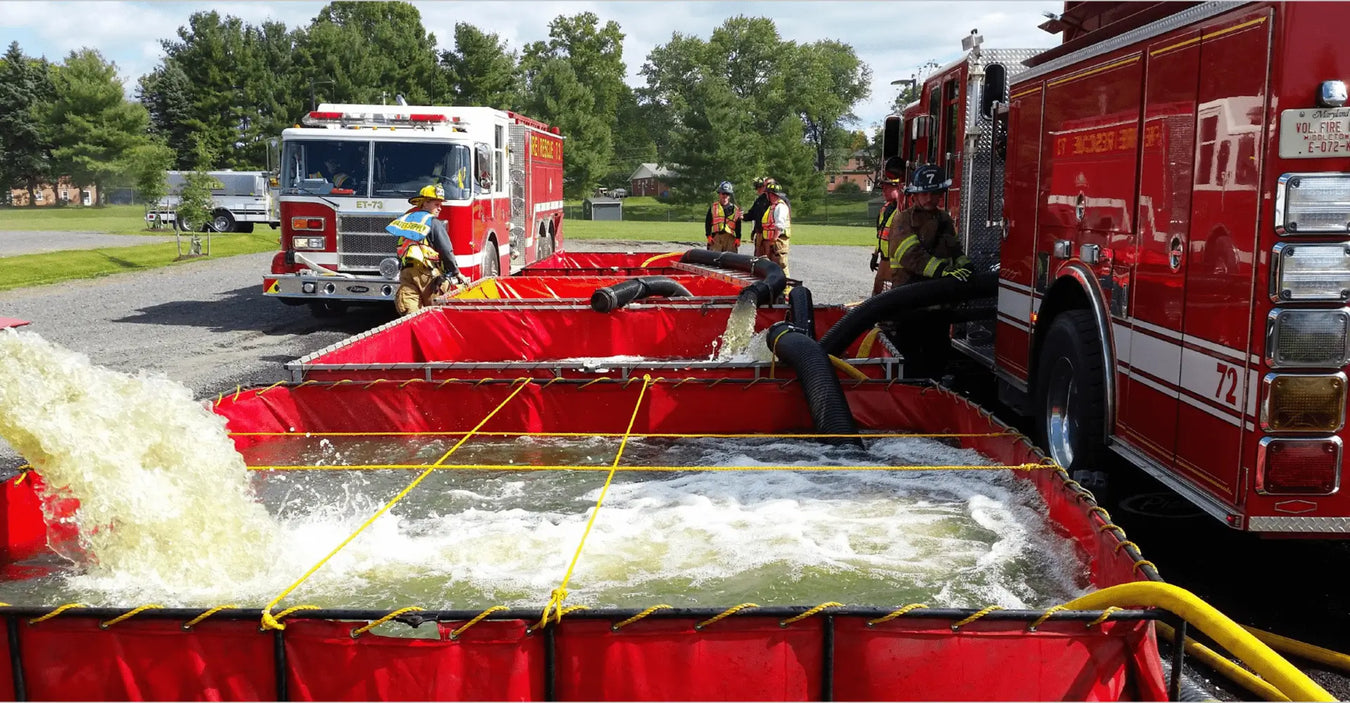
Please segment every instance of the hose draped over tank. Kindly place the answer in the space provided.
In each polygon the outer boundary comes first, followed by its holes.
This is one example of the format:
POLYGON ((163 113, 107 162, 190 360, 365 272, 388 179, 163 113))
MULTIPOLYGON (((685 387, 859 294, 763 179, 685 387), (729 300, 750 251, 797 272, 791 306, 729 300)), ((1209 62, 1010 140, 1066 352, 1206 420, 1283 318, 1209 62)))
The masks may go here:
MULTIPOLYGON (((830 359, 817 342, 791 323, 778 322, 769 327, 766 342, 777 358, 794 369, 803 389, 815 429, 819 434, 856 434, 857 430, 850 408, 830 359)), ((861 444, 861 440, 841 440, 836 441, 861 444)))
POLYGON ((781 295, 787 283, 785 275, 780 267, 768 259, 728 252, 714 252, 702 249, 691 249, 682 256, 681 262, 736 270, 754 274, 760 279, 743 289, 738 296, 738 301, 749 301, 757 307, 771 304, 776 297, 781 295))
POLYGON ((799 329, 813 340, 817 339, 815 323, 812 294, 806 286, 796 286, 788 293, 788 308, 787 321, 799 329))
POLYGON ((691 293, 678 282, 663 276, 648 276, 626 280, 615 285, 597 289, 591 296, 591 305, 594 310, 606 313, 625 306, 635 300, 653 296, 676 297, 691 297, 691 293))
POLYGON ((839 356, 860 336, 879 322, 902 316, 910 311, 935 305, 961 302, 996 295, 998 286, 998 273, 979 273, 965 283, 952 277, 908 284, 871 297, 848 312, 820 338, 820 345, 826 354, 839 356))

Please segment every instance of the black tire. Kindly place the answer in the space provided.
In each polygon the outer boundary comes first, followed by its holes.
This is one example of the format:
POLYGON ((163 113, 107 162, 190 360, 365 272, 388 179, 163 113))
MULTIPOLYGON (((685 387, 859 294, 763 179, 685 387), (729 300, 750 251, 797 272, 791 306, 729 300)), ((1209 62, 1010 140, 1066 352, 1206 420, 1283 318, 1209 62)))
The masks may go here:
POLYGON ((217 210, 212 213, 210 222, 208 224, 212 231, 226 233, 235 231, 236 222, 234 216, 229 211, 223 210, 217 210))
POLYGON ((1039 440, 1049 456, 1070 472, 1101 472, 1105 458, 1104 425, 1106 413, 1104 360, 1093 315, 1088 310, 1070 310, 1059 315, 1052 322, 1044 340, 1037 366, 1035 420, 1039 440))
POLYGON ((484 252, 483 264, 480 268, 480 278, 497 277, 500 273, 500 258, 496 242, 489 240, 484 252))
POLYGON ((234 231, 240 233, 252 233, 254 230, 254 223, 236 223, 234 231))

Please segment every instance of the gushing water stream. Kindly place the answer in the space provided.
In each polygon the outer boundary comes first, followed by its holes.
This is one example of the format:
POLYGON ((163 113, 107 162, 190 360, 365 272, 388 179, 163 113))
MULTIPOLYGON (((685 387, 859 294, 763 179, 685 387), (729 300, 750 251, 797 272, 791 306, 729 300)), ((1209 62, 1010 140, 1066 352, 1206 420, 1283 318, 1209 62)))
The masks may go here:
POLYGON ((743 299, 738 299, 730 312, 725 331, 715 344, 715 350, 711 360, 718 361, 770 361, 771 354, 763 342, 764 333, 756 334, 755 327, 757 308, 754 302, 743 299))
MULTIPOLYGON (((1005 471, 697 471, 694 466, 981 464, 987 461, 973 452, 918 438, 874 440, 867 451, 796 440, 748 439, 633 440, 624 454, 625 466, 689 465, 691 471, 623 471, 616 476, 571 581, 569 604, 600 606, 692 605, 845 603, 887 605, 918 601, 934 606, 1044 607, 1076 596, 1087 583, 1072 546, 1048 530, 1035 488, 1005 471)), ((0 433, 49 479, 81 500, 78 519, 89 557, 39 579, 0 583, 0 600, 29 605, 76 601, 98 605, 261 605, 282 591, 413 479, 411 470, 249 470, 245 467, 433 463, 455 439, 284 436, 252 447, 241 458, 224 432, 224 422, 167 379, 111 373, 30 333, 6 331, 0 342, 0 433)), ((515 464, 521 470, 437 471, 300 587, 284 604, 380 608, 410 606, 471 609, 491 605, 541 606, 566 570, 605 478, 604 471, 533 471, 535 465, 608 466, 617 450, 618 439, 483 438, 465 444, 447 463, 515 464)))

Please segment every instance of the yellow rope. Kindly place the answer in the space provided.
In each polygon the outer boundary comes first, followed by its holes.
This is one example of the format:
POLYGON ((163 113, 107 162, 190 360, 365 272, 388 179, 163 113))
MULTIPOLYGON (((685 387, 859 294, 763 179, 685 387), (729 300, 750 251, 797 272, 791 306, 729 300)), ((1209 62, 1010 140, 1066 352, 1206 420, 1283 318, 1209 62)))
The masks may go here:
POLYGON ((164 607, 157 604, 148 604, 140 606, 112 619, 105 621, 99 623, 100 629, 107 629, 114 625, 126 620, 142 612, 152 609, 160 609, 164 607))
POLYGON ((69 603, 60 606, 42 616, 29 620, 27 624, 34 625, 55 617, 68 610, 72 609, 90 607, 83 604, 77 603, 69 603))
POLYGON ((989 606, 984 608, 964 619, 952 624, 951 628, 953 632, 958 631, 960 627, 970 624, 990 613, 999 610, 1003 610, 1002 606, 989 606))
POLYGON ((672 609, 672 606, 665 604, 658 604, 647 609, 629 618, 617 623, 611 625, 611 631, 616 632, 622 628, 646 617, 659 610, 668 609, 672 609))
POLYGON ((1105 523, 1111 523, 1112 519, 1108 511, 1104 508, 1100 506, 1092 506, 1088 511, 1089 514, 1099 514, 1105 523))
POLYGON ((1099 526, 1099 532, 1105 532, 1109 530, 1115 531, 1120 540, 1125 540, 1125 531, 1119 526, 1109 522, 1099 526))
POLYGON ((263 389, 256 391, 255 394, 256 396, 260 396, 274 388, 285 383, 285 381, 279 381, 263 389))
POLYGON ((657 255, 645 260, 639 267, 644 268, 649 267, 650 264, 661 259, 684 255, 685 252, 677 251, 657 255))
POLYGON ((927 608, 926 604, 915 603, 911 603, 895 610, 887 615, 877 619, 871 620, 866 623, 868 627, 870 627, 890 621, 914 610, 927 608))
POLYGON ((374 386, 379 383, 386 381, 388 379, 375 379, 368 384, 363 386, 363 390, 368 389, 374 386))
MULTIPOLYGON (((274 629, 284 629, 284 626, 279 621, 296 612, 304 610, 319 610, 318 606, 312 605, 297 605, 282 611, 273 616, 273 620, 278 627, 274 629)), ((264 630, 268 628, 259 628, 264 630)))
POLYGON ((351 631, 351 636, 353 640, 366 632, 395 618, 403 614, 410 612, 422 611, 422 608, 415 606, 409 606, 394 611, 372 622, 351 631))
POLYGON ((531 471, 577 471, 660 472, 685 471, 723 472, 734 471, 996 471, 1009 470, 1028 471, 1044 468, 1037 464, 1001 465, 940 465, 936 466, 914 465, 845 465, 841 466, 821 465, 762 465, 740 466, 666 466, 628 465, 621 467, 594 465, 467 464, 451 465, 420 464, 355 464, 351 465, 255 465, 246 468, 256 471, 295 471, 314 470, 318 471, 391 470, 476 470, 531 471))
POLYGON ((756 603, 743 603, 732 607, 713 617, 694 625, 694 630, 701 630, 744 609, 759 607, 756 603))
POLYGON ((567 587, 588 536, 597 517, 627 445, 628 438, 651 382, 650 375, 643 375, 643 384, 627 425, 626 430, 594 508, 572 559, 559 586, 551 592, 549 601, 545 606, 542 617, 536 628, 546 625, 552 611, 557 610, 557 622, 560 622, 562 615, 562 605, 568 594, 567 587))
POLYGON ((237 608, 240 606, 233 604, 228 604, 214 607, 204 612, 196 618, 186 622, 182 625, 182 629, 186 630, 190 630, 195 626, 211 616, 225 609, 237 608))
POLYGON ((1141 570, 1144 566, 1152 567, 1156 572, 1157 568, 1155 563, 1145 559, 1141 559, 1133 563, 1133 570, 1141 570))
POLYGON ((1123 610, 1122 608, 1114 606, 1109 606, 1103 610, 1101 616, 1086 624, 1085 628, 1091 628, 1101 624, 1107 620, 1113 613, 1123 610))
POLYGON ((584 389, 590 386, 600 382, 605 381, 614 380, 609 377, 605 376, 606 377, 601 377, 580 385, 578 386, 578 390, 584 389))
POLYGON ((368 519, 294 583, 289 586, 280 594, 266 605, 262 612, 263 628, 284 629, 278 618, 272 616, 271 611, 279 602, 306 580, 371 524, 386 512, 431 474, 435 466, 440 465, 464 444, 479 429, 488 422, 508 403, 530 384, 530 380, 526 379, 468 433, 438 459, 432 468, 426 469, 406 487, 377 512, 368 519))
POLYGON ((237 384, 236 388, 236 392, 233 397, 231 402, 237 402, 240 395, 242 391, 242 386, 237 384))
POLYGON ((796 616, 779 621, 780 627, 786 627, 791 624, 810 617, 830 607, 843 607, 842 603, 830 601, 814 607, 796 616))
POLYGON ((487 609, 460 627, 452 631, 449 635, 450 640, 456 640, 467 630, 481 621, 491 614, 495 612, 507 610, 506 606, 497 605, 487 609))
POLYGON ((16 469, 17 473, 14 479, 13 484, 16 486, 21 485, 25 480, 29 472, 34 470, 31 464, 23 464, 16 469))
POLYGON ((1118 554, 1120 550, 1128 545, 1134 547, 1137 552, 1139 549, 1138 545, 1131 541, 1127 540, 1123 540, 1116 545, 1114 552, 1118 554))
POLYGON ((1068 609, 1062 605, 1057 605, 1049 608, 1039 617, 1028 626, 1028 631, 1034 631, 1051 617, 1054 613, 1068 609))
POLYGON ((401 389, 409 385, 416 382, 425 382, 425 379, 419 378, 411 378, 397 386, 401 389))

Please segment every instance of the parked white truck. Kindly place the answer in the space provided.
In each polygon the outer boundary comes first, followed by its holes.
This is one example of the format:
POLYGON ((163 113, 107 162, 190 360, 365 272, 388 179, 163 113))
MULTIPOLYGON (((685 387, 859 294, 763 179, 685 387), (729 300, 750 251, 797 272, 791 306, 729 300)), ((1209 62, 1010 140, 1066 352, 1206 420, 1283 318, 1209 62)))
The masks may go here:
POLYGON ((186 182, 187 171, 168 171, 167 176, 168 194, 152 207, 146 216, 147 221, 170 225, 186 230, 209 228, 218 232, 251 232, 256 223, 268 224, 275 229, 280 225, 275 189, 272 185, 271 173, 259 171, 212 171, 205 174, 212 178, 212 209, 209 221, 201 224, 179 222, 176 213, 182 188, 186 182))

